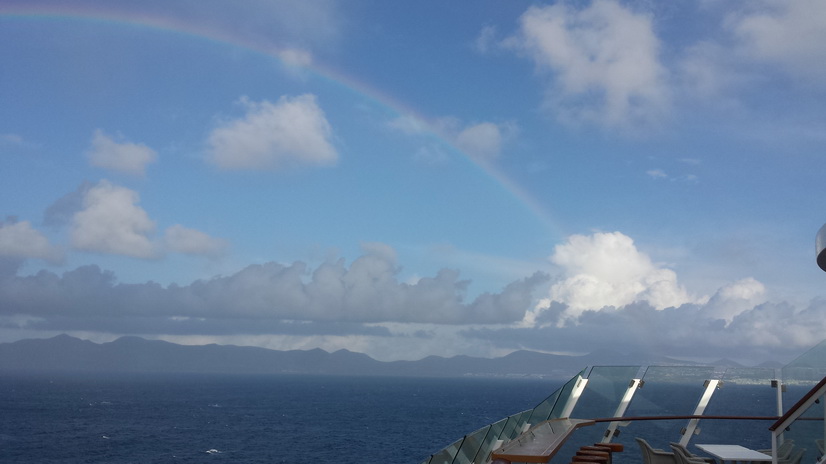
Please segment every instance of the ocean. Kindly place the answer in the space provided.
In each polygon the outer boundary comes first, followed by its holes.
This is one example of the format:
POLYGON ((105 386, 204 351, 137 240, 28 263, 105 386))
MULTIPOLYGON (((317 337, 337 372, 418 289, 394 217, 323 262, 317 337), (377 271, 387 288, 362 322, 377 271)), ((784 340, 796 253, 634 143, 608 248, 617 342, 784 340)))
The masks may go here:
POLYGON ((91 374, 4 374, 0 379, 0 462, 5 463, 321 463, 406 463, 417 464, 465 434, 514 413, 534 407, 562 384, 558 381, 534 379, 355 377, 285 375, 281 376, 244 376, 173 374, 113 375, 91 374))

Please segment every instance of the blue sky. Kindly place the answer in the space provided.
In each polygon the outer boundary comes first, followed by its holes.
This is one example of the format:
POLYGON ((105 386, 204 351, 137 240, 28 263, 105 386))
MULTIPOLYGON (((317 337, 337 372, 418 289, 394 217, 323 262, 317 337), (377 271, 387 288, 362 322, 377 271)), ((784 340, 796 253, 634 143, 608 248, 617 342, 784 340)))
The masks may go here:
POLYGON ((655 352, 676 357, 791 360, 826 334, 826 277, 814 264, 814 234, 824 222, 822 164, 826 124, 826 4, 816 0, 698 1, 441 2, 298 1, 108 2, 85 0, 66 5, 56 1, 7 1, 0 12, 0 341, 67 333, 100 342, 128 334, 179 342, 254 345, 280 349, 351 349, 385 360, 457 355, 500 356, 517 349, 582 353, 604 347, 655 352))

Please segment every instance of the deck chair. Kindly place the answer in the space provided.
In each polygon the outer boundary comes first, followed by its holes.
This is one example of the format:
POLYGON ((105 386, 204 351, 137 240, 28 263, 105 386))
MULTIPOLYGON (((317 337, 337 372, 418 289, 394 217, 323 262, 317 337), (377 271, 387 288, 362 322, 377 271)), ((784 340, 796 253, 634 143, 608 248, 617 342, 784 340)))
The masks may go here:
MULTIPOLYGON (((794 448, 794 440, 786 440, 781 444, 779 445, 777 453, 778 457, 778 461, 787 461, 790 457, 794 448)), ((766 449, 759 449, 758 451, 771 456, 772 454, 772 448, 766 449)))
POLYGON ((693 457, 685 452, 683 447, 672 442, 671 447, 674 453, 676 464, 706 464, 708 462, 699 457, 693 457))
POLYGON ((671 442, 670 445, 672 449, 676 447, 680 449, 685 456, 692 459, 702 460, 708 464, 716 464, 716 460, 710 457, 700 456, 692 453, 684 446, 678 443, 671 442))
POLYGON ((801 461, 806 450, 801 448, 799 448, 790 455, 788 459, 784 459, 782 460, 778 459, 778 464, 800 464, 801 461))
POLYGON ((654 448, 644 439, 637 437, 635 439, 640 447, 642 454, 644 464, 677 464, 674 453, 654 448))

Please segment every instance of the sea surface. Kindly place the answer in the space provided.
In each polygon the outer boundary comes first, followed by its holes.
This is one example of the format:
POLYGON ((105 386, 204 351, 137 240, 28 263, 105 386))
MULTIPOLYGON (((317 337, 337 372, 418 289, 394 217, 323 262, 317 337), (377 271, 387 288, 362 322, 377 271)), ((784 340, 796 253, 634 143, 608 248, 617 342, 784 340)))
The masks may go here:
POLYGON ((563 382, 537 379, 347 377, 325 376, 236 376, 181 374, 108 375, 94 374, 0 375, 0 463, 385 463, 419 463, 463 435, 516 412, 532 408, 557 389, 563 382))

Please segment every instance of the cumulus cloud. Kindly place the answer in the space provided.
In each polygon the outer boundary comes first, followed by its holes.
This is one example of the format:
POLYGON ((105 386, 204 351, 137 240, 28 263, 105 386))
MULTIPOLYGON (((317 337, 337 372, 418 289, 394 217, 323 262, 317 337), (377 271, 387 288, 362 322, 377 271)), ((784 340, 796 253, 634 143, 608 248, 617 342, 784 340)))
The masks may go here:
POLYGON ((57 227, 69 224, 71 244, 75 249, 90 252, 122 255, 145 259, 161 258, 165 252, 169 252, 217 257, 221 255, 229 245, 223 240, 212 237, 203 232, 176 224, 166 229, 162 239, 155 239, 156 223, 139 204, 140 198, 138 192, 103 180, 96 184, 84 181, 77 190, 62 197, 47 209, 44 220, 46 224, 57 227))
POLYGON ((492 162, 500 156, 505 143, 516 135, 519 126, 512 122, 495 123, 487 121, 469 124, 465 124, 455 117, 441 117, 428 122, 413 116, 406 115, 395 118, 388 123, 388 127, 408 135, 421 135, 430 132, 437 134, 467 155, 481 162, 492 162))
POLYGON ((703 309, 707 317, 714 319, 721 319, 725 321, 727 325, 731 323, 736 316, 761 304, 766 301, 766 291, 764 285, 755 279, 750 277, 726 285, 720 288, 710 299, 703 309))
POLYGON ((677 281, 676 273, 652 261, 648 255, 639 251, 630 237, 618 232, 571 236, 556 248, 550 259, 562 272, 550 282, 548 293, 521 323, 505 327, 472 328, 464 332, 464 336, 496 341, 500 348, 558 351, 585 344, 584 352, 605 346, 619 347, 626 351, 641 351, 673 356, 730 357, 752 360, 776 359, 789 353, 795 353, 820 341, 826 328, 826 302, 816 299, 803 308, 788 303, 767 301, 767 290, 761 282, 749 277, 725 284, 710 297, 692 297, 677 281))
POLYGON ((86 153, 87 158, 93 166, 133 175, 143 176, 147 165, 155 161, 158 156, 155 151, 143 144, 137 144, 121 140, 117 141, 98 128, 93 134, 91 146, 86 153))
POLYGON ((213 130, 208 137, 208 161, 223 169, 236 170, 248 169, 257 170, 276 170, 301 166, 332 166, 338 161, 338 153, 332 143, 332 129, 314 95, 306 94, 295 97, 282 96, 275 104, 268 101, 254 102, 242 97, 241 102, 247 112, 243 117, 225 122, 213 130))
POLYGON ((667 180, 674 182, 680 181, 683 182, 696 182, 699 178, 693 174, 683 174, 678 176, 674 176, 670 175, 663 170, 658 168, 646 170, 646 173, 650 178, 660 180, 660 179, 667 180))
POLYGON ((506 143, 518 133, 518 126, 512 122, 495 123, 491 122, 481 122, 470 124, 463 124, 454 118, 441 118, 435 122, 435 126, 440 136, 454 144, 461 151, 472 158, 483 163, 491 162, 499 158, 506 143))
POLYGON ((796 307, 785 302, 763 303, 743 311, 727 325, 724 320, 715 318, 703 310, 702 304, 690 304, 659 310, 644 302, 637 302, 618 308, 606 308, 584 312, 576 322, 570 320, 562 325, 550 324, 516 328, 490 327, 467 329, 464 336, 486 342, 495 339, 501 348, 554 351, 579 349, 583 354, 599 347, 610 347, 622 352, 639 352, 678 357, 718 359, 724 357, 754 362, 770 359, 780 360, 791 355, 795 355, 821 341, 826 327, 826 301, 816 300, 803 307, 796 307))
POLYGON ((391 120, 387 123, 388 127, 401 132, 407 135, 418 135, 423 134, 431 130, 430 124, 416 117, 409 115, 401 115, 391 120))
POLYGON ((562 270, 563 277, 551 286, 548 298, 541 301, 538 307, 540 311, 550 307, 551 300, 566 304, 565 317, 575 319, 588 310, 595 310, 608 306, 619 307, 643 300, 658 309, 681 305, 692 301, 684 287, 678 284, 675 272, 652 262, 649 256, 637 249, 631 238, 619 232, 607 233, 596 233, 590 236, 573 235, 564 243, 556 246, 550 260, 562 270))
POLYGON ((155 230, 155 223, 139 205, 139 195, 135 191, 115 185, 105 180, 103 180, 86 192, 83 198, 82 209, 74 214, 71 227, 71 243, 75 248, 85 251, 117 254, 141 258, 154 258, 157 252, 151 238, 155 230))
POLYGON ((283 344, 273 348, 308 348, 319 346, 354 349, 389 359, 420 357, 430 354, 454 354, 501 355, 515 349, 554 351, 592 351, 603 346, 675 356, 765 359, 797 352, 820 341, 826 328, 826 300, 816 300, 803 307, 767 300, 765 286, 751 277, 728 283, 710 297, 691 298, 678 283, 674 272, 654 262, 623 234, 616 232, 571 237, 555 248, 552 261, 562 273, 554 278, 540 272, 513 282, 497 293, 485 293, 468 302, 466 295, 469 283, 454 269, 442 269, 433 275, 403 282, 399 280, 400 267, 395 249, 383 243, 364 243, 362 255, 348 265, 343 259, 331 259, 313 268, 302 262, 283 264, 272 262, 249 266, 234 274, 196 281, 188 285, 120 284, 113 273, 94 266, 83 266, 60 275, 46 271, 18 277, 12 267, 5 273, 0 265, 0 328, 25 328, 30 331, 81 331, 89 333, 133 333, 158 336, 204 337, 207 341, 222 337, 262 337, 270 333, 283 344), (535 303, 542 292, 546 292, 543 306, 535 303))
POLYGON ((461 150, 477 159, 484 161, 491 161, 499 156, 502 148, 503 136, 500 126, 489 122, 484 122, 464 128, 455 138, 457 146, 461 150))
POLYGON ((7 218, 7 221, 0 221, 0 256, 25 259, 34 258, 45 260, 54 263, 60 262, 63 258, 63 253, 59 248, 52 246, 44 235, 32 227, 28 221, 22 221, 18 222, 12 218, 7 218))
POLYGON ((763 0, 748 5, 752 8, 749 12, 733 14, 729 17, 727 25, 739 41, 739 45, 750 58, 762 62, 779 66, 790 74, 817 82, 826 78, 826 69, 823 65, 826 60, 826 49, 822 45, 826 40, 826 29, 823 22, 826 17, 826 4, 819 0, 796 0, 792 1, 774 0, 763 0))
POLYGON ((216 257, 224 253, 228 246, 225 240, 214 238, 203 232, 176 224, 166 229, 164 237, 165 248, 169 251, 186 254, 211 256, 216 257))
POLYGON ((615 0, 596 0, 580 10, 568 1, 549 6, 532 6, 522 16, 518 33, 505 41, 506 45, 524 54, 534 61, 538 69, 550 76, 547 94, 548 103, 564 121, 597 123, 609 127, 633 127, 654 123, 669 111, 670 93, 667 82, 668 73, 659 60, 660 42, 654 33, 651 16, 630 10, 615 0))
POLYGON ((95 184, 89 181, 83 181, 76 190, 65 195, 57 200, 47 208, 44 213, 43 224, 49 227, 58 228, 70 224, 74 215, 83 209, 84 198, 89 190, 93 188, 95 184))
POLYGON ((473 45, 475 50, 480 53, 484 54, 497 47, 499 43, 499 39, 497 39, 498 32, 495 26, 486 25, 481 30, 473 45))
POLYGON ((311 66, 313 60, 312 55, 307 50, 291 48, 289 49, 284 49, 277 52, 278 57, 288 66, 303 67, 311 66))
POLYGON ((726 108, 736 108, 740 105, 732 95, 732 90, 750 87, 754 84, 755 76, 750 76, 741 59, 732 53, 731 47, 722 44, 706 40, 697 43, 685 49, 676 65, 675 74, 678 74, 680 88, 684 93, 686 98, 712 102, 719 107, 726 108))
POLYGON ((646 171, 646 174, 653 178, 657 179, 668 178, 668 175, 661 169, 653 169, 646 171))
POLYGON ((469 303, 463 300, 468 282, 459 279, 458 271, 442 270, 434 276, 420 279, 415 283, 401 283, 398 278, 399 269, 393 249, 383 244, 364 244, 364 254, 347 266, 343 259, 326 262, 312 270, 302 261, 286 265, 273 262, 249 266, 232 275, 197 281, 185 286, 171 285, 166 288, 154 283, 136 284, 118 283, 114 274, 94 266, 86 266, 58 275, 46 271, 30 276, 4 276, 0 281, 0 315, 21 315, 42 319, 41 325, 58 331, 61 324, 78 331, 87 323, 87 330, 116 330, 122 318, 141 320, 146 333, 167 333, 173 325, 178 334, 185 327, 194 332, 200 325, 214 332, 222 320, 236 329, 255 326, 254 321, 260 321, 262 327, 276 327, 276 322, 287 320, 324 324, 354 324, 388 322, 454 324, 467 323, 506 323, 520 319, 533 300, 531 293, 547 278, 539 275, 511 284, 500 294, 486 294, 469 303))

